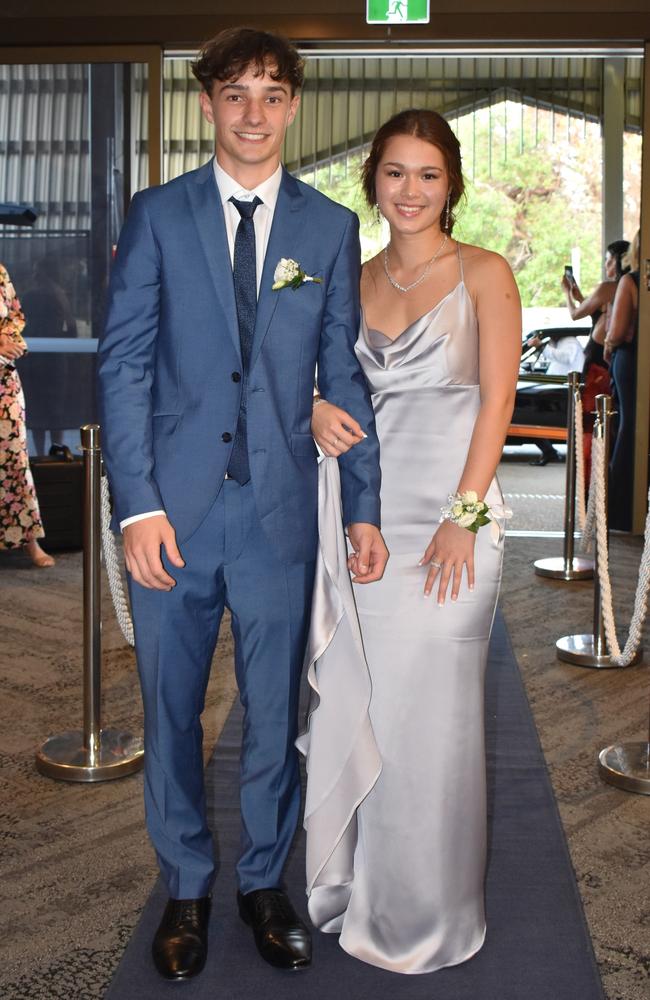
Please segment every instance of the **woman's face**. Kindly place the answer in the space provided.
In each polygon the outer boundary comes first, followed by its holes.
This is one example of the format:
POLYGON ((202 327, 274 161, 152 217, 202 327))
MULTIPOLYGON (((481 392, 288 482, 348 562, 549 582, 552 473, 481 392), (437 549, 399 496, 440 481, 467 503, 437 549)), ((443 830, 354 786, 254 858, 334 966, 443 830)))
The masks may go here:
POLYGON ((605 272, 607 279, 612 280, 616 277, 616 258, 607 250, 605 257, 605 272))
POLYGON ((439 148, 421 139, 411 136, 402 135, 391 138, 386 144, 382 158, 378 166, 375 181, 376 196, 380 211, 388 221, 392 230, 406 234, 415 234, 432 227, 439 231, 441 214, 444 208, 449 188, 449 178, 444 154, 439 148))

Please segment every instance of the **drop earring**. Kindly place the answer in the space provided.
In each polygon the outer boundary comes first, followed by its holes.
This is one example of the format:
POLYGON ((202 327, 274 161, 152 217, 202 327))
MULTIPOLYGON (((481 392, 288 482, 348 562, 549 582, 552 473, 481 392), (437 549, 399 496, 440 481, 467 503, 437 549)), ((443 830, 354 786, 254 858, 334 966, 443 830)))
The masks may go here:
POLYGON ((451 192, 449 191, 447 196, 446 205, 445 219, 444 224, 444 231, 449 234, 450 226, 450 204, 451 192))
POLYGON ((377 225, 381 225, 382 217, 381 212, 377 201, 374 208, 375 216, 375 222, 377 225))

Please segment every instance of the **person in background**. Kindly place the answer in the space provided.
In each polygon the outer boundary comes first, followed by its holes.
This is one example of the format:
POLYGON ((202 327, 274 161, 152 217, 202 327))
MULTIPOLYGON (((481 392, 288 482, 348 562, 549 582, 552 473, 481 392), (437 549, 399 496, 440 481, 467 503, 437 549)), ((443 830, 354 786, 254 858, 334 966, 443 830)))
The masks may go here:
POLYGON ((617 285, 620 279, 629 269, 623 262, 631 244, 626 240, 618 240, 609 244, 605 256, 605 270, 606 278, 585 300, 576 284, 572 289, 568 288, 570 283, 564 277, 562 283, 567 295, 567 305, 574 321, 590 315, 592 319, 592 330, 585 349, 585 358, 583 370, 583 386, 581 395, 583 414, 583 450, 585 466, 585 483, 588 490, 591 472, 591 450, 593 435, 595 400, 596 395, 611 393, 611 382, 608 363, 604 360, 603 346, 617 285), (572 296, 579 298, 579 306, 573 305, 572 296))
POLYGON ((25 353, 26 347, 22 334, 25 324, 24 314, 7 271, 0 263, 0 549, 24 548, 36 567, 45 568, 54 565, 54 559, 41 548, 38 539, 45 536, 28 459, 23 390, 14 362, 25 353))
POLYGON ((605 255, 605 279, 585 298, 576 282, 571 282, 564 273, 561 283, 566 299, 567 308, 573 322, 590 316, 592 322, 592 336, 598 344, 602 345, 605 335, 608 315, 615 296, 617 284, 625 270, 623 258, 629 249, 630 243, 625 240, 617 240, 608 245, 605 255))
MULTIPOLYGON (((52 253, 34 261, 31 283, 20 295, 27 323, 27 336, 49 338, 77 337, 78 333, 73 308, 65 288, 66 283, 61 260, 52 253)), ((66 419, 66 398, 72 390, 70 382, 70 356, 62 352, 34 354, 30 359, 30 376, 39 386, 37 405, 30 410, 30 426, 37 456, 46 454, 46 436, 49 430, 51 444, 63 444, 66 419)))
MULTIPOLYGON (((550 338, 550 342, 545 345, 540 358, 549 362, 545 374, 552 375, 566 375, 572 371, 582 371, 584 363, 584 351, 576 336, 568 335, 563 335, 563 331, 548 330, 543 333, 550 338)), ((535 442, 542 453, 539 458, 532 460, 529 464, 536 466, 544 466, 550 462, 557 462, 563 460, 550 441, 544 439, 535 442)), ((536 333, 525 341, 527 347, 539 347, 542 343, 541 337, 536 333)))
POLYGON ((609 468, 610 487, 609 494, 609 526, 621 530, 631 530, 634 468, 637 334, 638 321, 640 234, 638 230, 631 245, 627 260, 631 270, 621 278, 617 287, 604 345, 604 358, 610 365, 610 372, 614 390, 614 404, 618 414, 618 426, 609 468))

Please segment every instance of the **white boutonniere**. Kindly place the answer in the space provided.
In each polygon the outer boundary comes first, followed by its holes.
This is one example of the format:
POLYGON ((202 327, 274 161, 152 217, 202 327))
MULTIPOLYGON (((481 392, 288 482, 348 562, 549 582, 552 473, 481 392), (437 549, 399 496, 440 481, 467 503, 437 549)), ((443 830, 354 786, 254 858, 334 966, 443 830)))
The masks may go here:
POLYGON ((305 273, 298 262, 292 259, 282 258, 277 265, 274 274, 274 281, 272 286, 272 290, 280 290, 287 287, 291 287, 295 290, 305 283, 322 283, 322 279, 317 277, 310 276, 305 273))

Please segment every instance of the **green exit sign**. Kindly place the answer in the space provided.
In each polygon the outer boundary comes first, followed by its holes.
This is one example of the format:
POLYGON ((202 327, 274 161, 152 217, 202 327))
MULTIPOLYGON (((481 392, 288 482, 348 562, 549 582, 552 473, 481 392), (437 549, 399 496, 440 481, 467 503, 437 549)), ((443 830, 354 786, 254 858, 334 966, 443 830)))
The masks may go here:
POLYGON ((366 0, 366 20, 368 24, 385 23, 383 24, 429 23, 429 0, 366 0))

